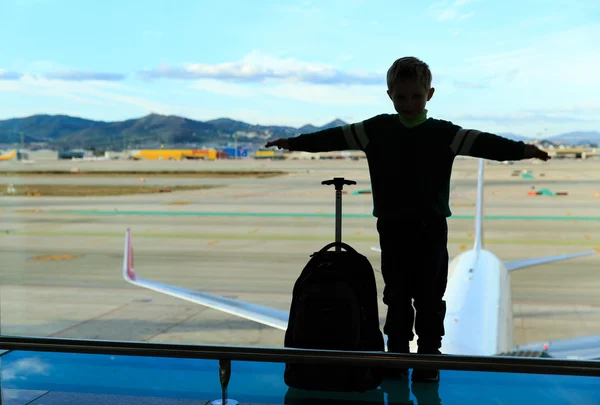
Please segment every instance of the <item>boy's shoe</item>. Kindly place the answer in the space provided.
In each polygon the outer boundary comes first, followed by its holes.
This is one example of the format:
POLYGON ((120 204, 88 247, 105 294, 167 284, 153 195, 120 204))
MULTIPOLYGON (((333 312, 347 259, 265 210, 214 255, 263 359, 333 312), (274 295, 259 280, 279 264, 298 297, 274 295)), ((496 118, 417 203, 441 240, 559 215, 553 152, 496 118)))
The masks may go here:
MULTIPOLYGON (((385 370, 385 377, 391 379, 401 379, 408 375, 408 368, 404 368, 400 367, 401 368, 389 368, 385 370)), ((388 340, 388 353, 410 354, 410 347, 408 342, 404 343, 399 346, 394 345, 390 345, 388 340)))
POLYGON ((439 382, 439 370, 421 369, 414 369, 412 375, 412 382, 439 382))
MULTIPOLYGON (((439 370, 429 369, 420 369, 414 368, 412 375, 412 382, 435 382, 439 381, 439 370)), ((418 348, 418 354, 430 354, 437 355, 442 354, 439 349, 424 349, 418 348)))

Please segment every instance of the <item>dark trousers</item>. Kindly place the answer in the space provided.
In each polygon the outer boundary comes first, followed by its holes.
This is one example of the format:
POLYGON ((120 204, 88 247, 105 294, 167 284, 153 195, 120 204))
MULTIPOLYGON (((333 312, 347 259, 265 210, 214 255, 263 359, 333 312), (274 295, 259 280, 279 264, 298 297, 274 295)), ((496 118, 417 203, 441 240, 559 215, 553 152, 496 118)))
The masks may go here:
POLYGON ((377 226, 380 240, 382 273, 385 284, 383 302, 389 307, 383 332, 388 336, 388 350, 396 351, 395 347, 401 348, 414 338, 413 325, 418 338, 419 349, 439 349, 444 335, 444 319, 446 312, 446 304, 443 298, 447 286, 448 266, 448 253, 447 246, 448 230, 446 218, 428 220, 395 220, 377 219, 377 226))

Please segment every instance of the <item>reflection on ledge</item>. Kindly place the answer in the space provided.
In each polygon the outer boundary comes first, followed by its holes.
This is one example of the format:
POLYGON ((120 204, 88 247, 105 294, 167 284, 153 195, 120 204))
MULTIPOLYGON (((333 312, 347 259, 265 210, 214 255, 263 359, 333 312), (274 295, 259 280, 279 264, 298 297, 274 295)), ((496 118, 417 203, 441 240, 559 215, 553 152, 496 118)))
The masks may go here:
POLYGON ((208 346, 122 342, 86 341, 63 339, 1 337, 0 348, 10 350, 0 356, 2 371, 2 404, 18 405, 89 404, 202 404, 219 403, 224 393, 221 383, 229 364, 231 368, 225 393, 231 404, 284 404, 297 405, 326 403, 377 404, 511 404, 554 403, 600 404, 600 362, 560 361, 546 359, 488 358, 445 356, 394 355, 385 353, 359 354, 343 352, 248 347, 208 346), (439 383, 412 383, 409 378, 384 381, 378 389, 363 393, 345 393, 295 390, 287 387, 283 380, 284 362, 289 359, 300 360, 313 363, 339 362, 348 364, 377 363, 381 366, 438 367, 442 369, 439 383))

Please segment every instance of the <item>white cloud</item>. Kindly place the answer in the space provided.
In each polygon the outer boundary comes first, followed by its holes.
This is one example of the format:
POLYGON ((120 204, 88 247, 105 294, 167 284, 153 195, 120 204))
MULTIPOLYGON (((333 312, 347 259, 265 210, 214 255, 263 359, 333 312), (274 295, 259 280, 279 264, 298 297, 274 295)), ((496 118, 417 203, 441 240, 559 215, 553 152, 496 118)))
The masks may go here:
POLYGON ((49 79, 53 79, 73 81, 120 81, 125 79, 125 75, 116 73, 102 72, 96 72, 76 70, 66 69, 68 70, 63 70, 50 72, 44 75, 49 79))
POLYGON ((27 63, 21 60, 17 60, 14 64, 18 66, 20 73, 8 71, 0 69, 0 79, 10 79, 15 80, 27 75, 32 76, 41 76, 49 79, 53 79, 73 81, 122 81, 127 77, 122 73, 90 71, 73 69, 65 65, 59 64, 55 62, 46 60, 40 60, 27 63))
POLYGON ((15 72, 0 69, 0 80, 17 80, 21 78, 22 74, 15 72))
MULTIPOLYGON (((76 82, 47 79, 43 77, 29 74, 24 76, 21 80, 0 81, 0 93, 13 93, 33 97, 25 108, 7 108, 0 112, 0 116, 5 118, 43 113, 52 114, 67 114, 86 118, 106 120, 116 120, 127 119, 151 113, 180 116, 198 120, 206 120, 219 117, 229 117, 254 124, 271 125, 291 125, 300 126, 305 124, 307 120, 294 112, 289 115, 275 113, 269 109, 249 108, 234 108, 216 109, 199 108, 188 105, 180 105, 162 102, 152 98, 153 92, 131 88, 117 82, 76 82), (37 102, 40 96, 67 100, 71 105, 64 108, 44 107, 47 102, 37 102), (86 105, 94 105, 92 111, 110 112, 112 118, 106 117, 96 117, 94 112, 85 114, 80 111, 86 105), (145 98, 137 93, 151 94, 145 98)), ((217 81, 203 80, 193 83, 193 87, 216 93, 249 97, 253 98, 270 95, 259 88, 258 93, 251 93, 256 90, 239 85, 217 81)), ((334 118, 321 118, 323 124, 334 118)), ((269 90, 276 93, 284 90, 275 88, 269 90)), ((253 105, 260 103, 253 100, 253 105)))
POLYGON ((192 88, 217 94, 248 98, 271 97, 328 105, 365 105, 385 102, 387 98, 384 87, 375 88, 371 86, 355 85, 338 86, 334 85, 320 85, 300 83, 277 83, 271 80, 263 86, 249 86, 241 84, 223 82, 216 80, 198 80, 191 85, 192 88))
POLYGON ((215 64, 189 63, 182 67, 174 67, 167 65, 163 65, 156 68, 139 71, 139 76, 145 79, 152 79, 165 78, 187 80, 207 79, 208 78, 232 82, 261 83, 270 80, 277 80, 289 82, 300 82, 325 85, 338 84, 384 85, 384 74, 373 72, 348 72, 342 71, 329 64, 307 62, 292 58, 280 58, 264 54, 258 51, 252 51, 238 61, 215 64))
POLYGON ((245 98, 278 98, 327 105, 365 105, 382 103, 388 99, 385 93, 385 73, 356 72, 350 73, 343 72, 330 65, 319 63, 309 63, 290 58, 279 58, 254 51, 247 55, 240 62, 232 62, 215 65, 190 64, 185 68, 162 67, 146 73, 146 76, 180 78, 194 80, 189 87, 199 90, 221 95, 245 98))
POLYGON ((96 99, 91 93, 87 91, 88 87, 80 83, 75 87, 69 84, 63 84, 59 81, 50 80, 42 77, 27 74, 22 76, 20 80, 10 81, 0 81, 0 92, 7 92, 22 94, 32 96, 52 96, 66 99, 72 102, 82 104, 88 104, 102 106, 106 106, 107 103, 96 99))
POLYGON ((161 102, 148 98, 130 94, 138 92, 119 83, 101 82, 76 82, 47 79, 43 77, 31 75, 25 75, 20 81, 14 81, 0 82, 0 92, 10 92, 33 96, 48 96, 60 98, 79 104, 88 104, 118 109, 121 106, 135 107, 143 113, 149 113, 154 112, 164 114, 174 114, 186 116, 211 116, 217 111, 180 106, 161 102))
POLYGON ((31 358, 27 358, 21 359, 7 366, 3 366, 1 372, 2 381, 11 381, 16 379, 21 380, 26 380, 28 376, 37 375, 49 375, 49 371, 50 365, 38 358, 33 357, 31 358))
POLYGON ((446 21, 456 20, 459 21, 467 19, 473 16, 475 12, 464 12, 461 8, 471 2, 471 0, 456 0, 452 2, 446 1, 437 2, 430 5, 429 10, 432 17, 439 21, 445 22, 446 21))

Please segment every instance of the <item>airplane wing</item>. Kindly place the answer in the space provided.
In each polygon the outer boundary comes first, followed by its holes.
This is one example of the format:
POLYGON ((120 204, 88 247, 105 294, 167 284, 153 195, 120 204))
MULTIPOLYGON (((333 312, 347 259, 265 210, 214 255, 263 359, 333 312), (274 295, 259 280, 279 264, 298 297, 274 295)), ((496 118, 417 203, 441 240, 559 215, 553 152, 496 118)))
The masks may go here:
POLYGON ((228 298, 183 288, 141 278, 134 272, 133 251, 131 237, 131 229, 127 229, 126 234, 123 269, 123 276, 126 281, 132 284, 215 309, 250 320, 285 331, 288 325, 289 313, 285 311, 244 302, 228 298))
MULTIPOLYGON (((595 250, 578 253, 553 256, 531 259, 516 261, 510 261, 504 263, 506 267, 509 272, 538 265, 552 262, 556 261, 572 259, 574 258, 587 256, 595 254, 600 253, 600 249, 593 249, 595 250)), ((371 247, 371 250, 381 253, 380 247, 371 247)))
POLYGON ((563 339, 544 342, 538 342, 516 346, 514 350, 515 354, 533 352, 544 353, 553 358, 584 360, 600 360, 600 334, 593 336, 587 336, 568 339, 563 339))
MULTIPOLYGON (((547 355, 554 358, 586 360, 600 360, 600 335, 588 336, 542 342, 538 342, 516 346, 513 353, 517 355, 534 352, 547 355)), ((600 252, 600 248, 595 250, 579 253, 561 255, 518 261, 505 262, 505 266, 509 272, 551 262, 592 255, 600 252)))
POLYGON ((547 263, 556 261, 565 260, 592 255, 600 252, 600 249, 593 249, 595 250, 580 253, 559 255, 534 259, 523 260, 519 261, 513 261, 505 262, 505 266, 509 272, 512 271, 547 263))

